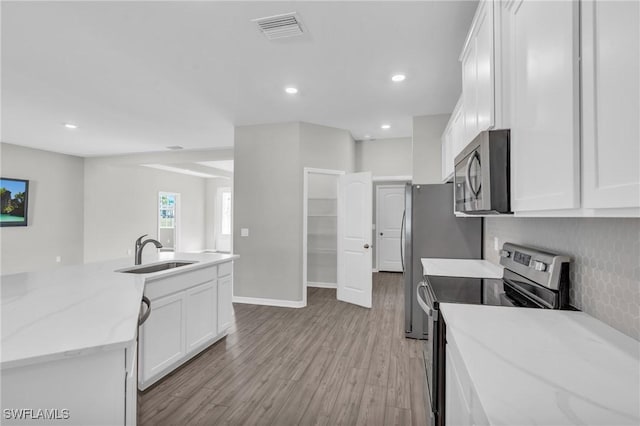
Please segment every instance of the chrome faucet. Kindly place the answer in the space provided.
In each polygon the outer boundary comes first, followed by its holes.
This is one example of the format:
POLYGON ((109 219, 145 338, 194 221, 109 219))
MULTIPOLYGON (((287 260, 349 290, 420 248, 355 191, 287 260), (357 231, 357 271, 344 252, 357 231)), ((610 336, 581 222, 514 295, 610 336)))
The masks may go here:
POLYGON ((136 240, 135 245, 135 265, 140 265, 142 262, 142 252, 145 245, 149 243, 153 243, 157 248, 163 248, 162 244, 158 241, 154 239, 148 239, 143 241, 141 240, 149 234, 144 234, 136 240))

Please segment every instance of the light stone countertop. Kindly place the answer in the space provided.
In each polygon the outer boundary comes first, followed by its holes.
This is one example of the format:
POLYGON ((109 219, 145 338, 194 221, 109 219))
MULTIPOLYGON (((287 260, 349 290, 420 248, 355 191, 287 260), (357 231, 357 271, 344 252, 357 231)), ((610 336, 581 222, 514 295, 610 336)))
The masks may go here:
POLYGON ((91 352, 126 346, 136 339, 139 315, 145 282, 229 261, 240 257, 236 255, 212 253, 152 253, 143 257, 143 265, 170 260, 198 261, 198 263, 169 270, 146 274, 133 274, 116 272, 121 269, 134 266, 133 258, 61 267, 53 269, 2 276, 0 288, 0 310, 1 326, 0 367, 4 369, 85 354, 91 352))
POLYGON ((478 259, 470 259, 422 258, 421 261, 424 275, 437 276, 474 278, 497 279, 503 278, 503 267, 494 264, 486 260, 478 259))
POLYGON ((456 350, 463 363, 487 420, 492 425, 640 425, 640 343, 583 312, 540 309, 533 309, 444 303, 439 306, 447 325, 447 350, 456 350))

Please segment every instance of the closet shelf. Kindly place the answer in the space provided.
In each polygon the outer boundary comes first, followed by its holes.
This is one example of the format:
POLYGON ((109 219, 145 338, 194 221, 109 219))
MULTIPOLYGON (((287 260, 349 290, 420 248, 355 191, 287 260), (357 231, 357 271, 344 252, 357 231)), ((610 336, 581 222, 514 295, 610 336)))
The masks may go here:
POLYGON ((308 248, 307 253, 310 254, 337 254, 337 250, 335 249, 314 248, 313 248, 308 248))

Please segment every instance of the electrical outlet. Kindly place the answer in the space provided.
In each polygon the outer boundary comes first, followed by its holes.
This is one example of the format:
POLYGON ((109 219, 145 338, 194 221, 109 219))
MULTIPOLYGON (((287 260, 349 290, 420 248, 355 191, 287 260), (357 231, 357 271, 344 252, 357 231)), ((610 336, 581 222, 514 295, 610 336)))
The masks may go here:
POLYGON ((241 237, 248 237, 249 235, 249 229, 247 228, 241 228, 241 237))
POLYGON ((60 263, 61 261, 61 256, 56 256, 56 263, 60 263))
POLYGON ((127 249, 127 255, 131 255, 132 254, 132 250, 131 249, 127 249))
POLYGON ((498 237, 494 237, 494 249, 495 251, 499 251, 499 241, 498 237))

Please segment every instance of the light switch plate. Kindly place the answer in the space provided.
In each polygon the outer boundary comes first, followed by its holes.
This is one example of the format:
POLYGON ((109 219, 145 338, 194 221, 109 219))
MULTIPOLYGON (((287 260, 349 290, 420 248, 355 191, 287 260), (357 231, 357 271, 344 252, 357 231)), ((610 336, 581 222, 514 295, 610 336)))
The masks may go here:
POLYGON ((241 228, 241 237, 248 237, 249 235, 249 229, 247 228, 241 228))
POLYGON ((498 237, 494 237, 494 250, 497 251, 499 250, 499 241, 498 237))

